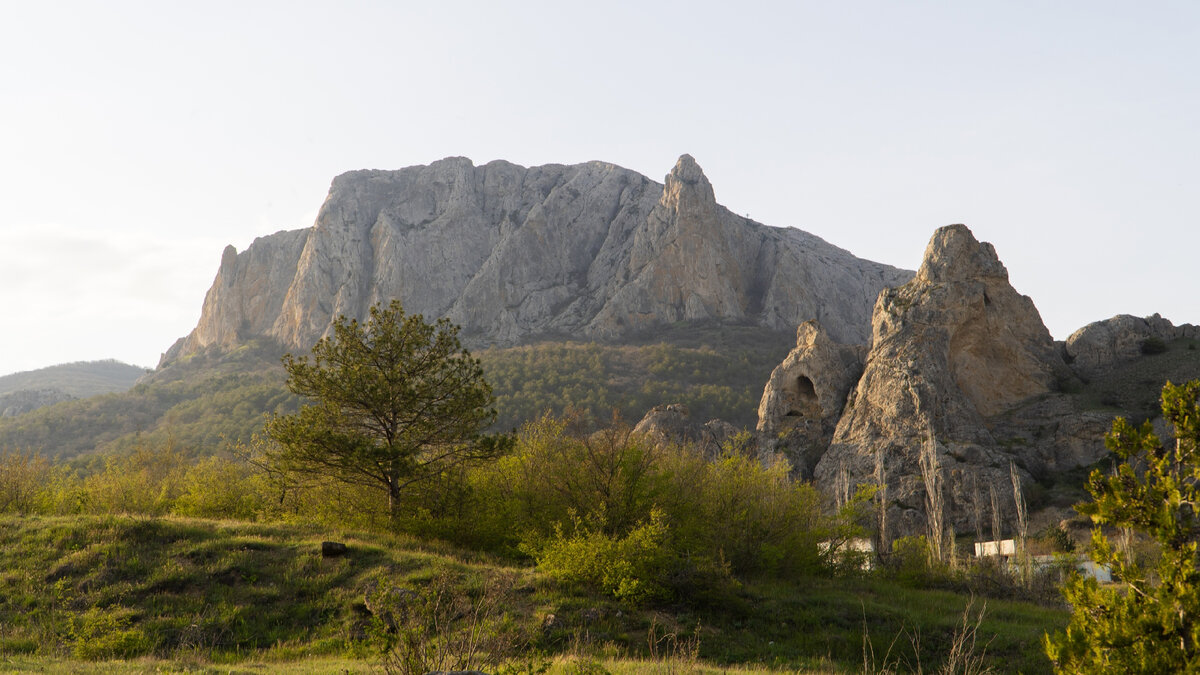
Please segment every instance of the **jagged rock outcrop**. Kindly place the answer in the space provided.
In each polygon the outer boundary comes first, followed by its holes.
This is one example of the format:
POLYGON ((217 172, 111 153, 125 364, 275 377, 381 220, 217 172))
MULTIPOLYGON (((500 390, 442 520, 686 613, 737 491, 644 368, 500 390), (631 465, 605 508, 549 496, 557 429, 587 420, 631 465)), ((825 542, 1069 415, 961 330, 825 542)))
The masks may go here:
POLYGON ((396 297, 410 313, 449 318, 462 327, 462 338, 470 346, 514 344, 533 337, 566 335, 611 340, 678 321, 735 322, 784 331, 815 317, 838 342, 865 343, 872 303, 881 288, 905 282, 912 273, 861 259, 801 230, 768 227, 731 213, 716 203, 711 185, 691 156, 683 155, 662 185, 613 164, 550 165, 526 168, 498 160, 478 167, 461 157, 395 171, 354 171, 337 177, 312 229, 262 237, 240 254, 228 248, 196 329, 164 355, 164 363, 212 345, 233 345, 249 336, 267 336, 290 348, 307 348, 324 334, 335 316, 362 318, 371 304, 396 297))
POLYGON ((1106 320, 1094 322, 1076 331, 1066 340, 1065 349, 1073 369, 1082 377, 1089 378, 1115 365, 1135 358, 1153 349, 1156 340, 1160 348, 1167 343, 1181 338, 1200 339, 1200 326, 1185 324, 1176 326, 1158 314, 1143 318, 1127 315, 1118 315, 1106 320))
POLYGON ((759 407, 757 428, 765 448, 787 455, 797 476, 808 478, 830 442, 848 395, 862 373, 867 350, 865 346, 840 344, 833 341, 815 319, 800 325, 797 330, 795 347, 780 365, 774 369, 766 386, 759 407))
POLYGON ((35 389, 20 390, 0 395, 0 418, 17 416, 40 408, 76 398, 61 390, 54 388, 43 388, 35 389))
POLYGON ((270 236, 257 238, 240 256, 231 244, 224 249, 216 278, 205 298, 199 323, 190 335, 176 343, 171 352, 179 354, 191 354, 209 346, 232 347, 254 334, 261 327, 264 317, 277 317, 281 313, 285 294, 280 290, 287 288, 294 278, 294 271, 307 240, 308 231, 282 231, 270 236))
MULTIPOLYGON (((945 477, 950 522, 963 520, 973 485, 1004 485, 1008 480, 1009 460, 1015 460, 1023 477, 1035 465, 1058 459, 1053 448, 1041 447, 1037 452, 1023 446, 1018 453, 1008 441, 993 434, 995 420, 1052 392, 1068 372, 1059 347, 1053 341, 1032 301, 1013 289, 992 245, 978 242, 964 225, 940 228, 933 236, 915 278, 906 285, 880 293, 872 318, 873 340, 863 373, 848 400, 829 447, 814 470, 818 484, 833 485, 841 471, 848 471, 852 483, 873 481, 876 459, 882 461, 896 513, 893 519, 899 533, 918 532, 922 528, 924 491, 919 459, 922 449, 933 449, 945 477)), ((1086 453, 1071 461, 1086 464, 1099 455, 1086 453)))
MULTIPOLYGON (((727 449, 737 449, 739 429, 728 423, 720 420, 711 420, 704 424, 692 419, 688 407, 681 404, 667 404, 653 407, 634 428, 633 432, 650 438, 653 442, 689 446, 711 459, 717 457, 727 449)), ((747 438, 747 446, 751 444, 747 438)))

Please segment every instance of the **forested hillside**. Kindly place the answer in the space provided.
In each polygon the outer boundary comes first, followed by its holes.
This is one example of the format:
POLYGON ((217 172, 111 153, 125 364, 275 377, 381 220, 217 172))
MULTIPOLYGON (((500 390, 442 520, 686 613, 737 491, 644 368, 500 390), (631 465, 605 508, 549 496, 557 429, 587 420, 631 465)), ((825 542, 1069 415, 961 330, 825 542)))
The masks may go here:
POLYGON ((0 395, 23 390, 36 389, 56 389, 74 397, 81 398, 128 389, 141 377, 147 373, 147 369, 113 360, 67 363, 30 371, 21 372, 0 376, 0 395))
MULTIPOLYGON (((477 353, 496 395, 499 417, 493 429, 510 430, 549 411, 558 414, 570 408, 598 421, 610 420, 614 412, 633 424, 652 406, 669 403, 686 403, 696 419, 721 418, 738 426, 753 427, 764 381, 791 345, 792 336, 752 327, 709 326, 672 329, 643 337, 633 345, 608 345, 590 342, 548 342, 504 349, 492 348, 477 353)), ((293 411, 300 401, 286 390, 280 359, 284 350, 261 339, 228 352, 212 348, 162 368, 127 392, 64 402, 0 421, 0 448, 27 449, 67 459, 96 451, 129 451, 138 446, 173 447, 188 455, 209 455, 234 441, 246 441, 262 428, 265 414, 293 411)))
POLYGON ((285 391, 283 371, 278 365, 279 352, 269 344, 258 342, 227 353, 214 351, 198 354, 159 372, 126 392, 108 394, 56 404, 26 414, 0 420, 0 448, 31 450, 67 460, 96 450, 128 450, 140 444, 162 447, 169 443, 187 454, 210 454, 227 440, 246 439, 261 425, 264 413, 291 410, 297 402, 285 391))

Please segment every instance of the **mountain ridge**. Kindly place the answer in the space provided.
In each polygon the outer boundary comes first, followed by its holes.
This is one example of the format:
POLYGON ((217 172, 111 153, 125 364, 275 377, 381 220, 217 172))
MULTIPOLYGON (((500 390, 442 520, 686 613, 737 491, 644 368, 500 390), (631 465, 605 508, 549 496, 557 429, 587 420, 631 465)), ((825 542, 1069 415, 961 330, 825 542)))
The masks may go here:
POLYGON ((514 345, 545 336, 566 335, 604 341, 679 322, 715 321, 789 331, 806 319, 817 318, 841 341, 863 343, 868 339, 870 312, 879 291, 910 279, 912 272, 858 258, 812 234, 791 228, 773 228, 737 215, 717 203, 712 186, 692 156, 683 155, 661 184, 629 170, 604 162, 523 167, 499 159, 478 167, 463 157, 393 171, 357 170, 336 176, 313 227, 258 238, 243 253, 227 247, 196 328, 164 354, 160 366, 211 345, 233 346, 252 336, 273 338, 287 348, 305 349, 325 334, 336 315, 363 319, 370 304, 398 298, 409 312, 447 318, 461 326, 464 343, 473 348, 514 345))

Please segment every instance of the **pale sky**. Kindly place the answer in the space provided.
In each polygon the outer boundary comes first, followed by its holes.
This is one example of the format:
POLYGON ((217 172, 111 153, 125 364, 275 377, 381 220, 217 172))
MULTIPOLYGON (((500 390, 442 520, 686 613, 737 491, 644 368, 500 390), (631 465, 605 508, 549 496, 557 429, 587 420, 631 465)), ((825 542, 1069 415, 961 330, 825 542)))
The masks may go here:
POLYGON ((692 153, 712 181, 719 203, 768 225, 799 227, 866 258, 914 269, 934 229, 960 221, 995 246, 1017 290, 1032 297, 1055 338, 1116 313, 1161 314, 1178 323, 1200 323, 1200 2, 985 2, 621 2, 67 2, 0 1, 0 375, 71 361, 113 358, 145 367, 194 326, 226 243, 244 250, 257 235, 310 226, 334 175, 359 168, 395 169, 461 154, 480 164, 499 158, 527 165, 604 160, 661 180, 681 153, 692 153))

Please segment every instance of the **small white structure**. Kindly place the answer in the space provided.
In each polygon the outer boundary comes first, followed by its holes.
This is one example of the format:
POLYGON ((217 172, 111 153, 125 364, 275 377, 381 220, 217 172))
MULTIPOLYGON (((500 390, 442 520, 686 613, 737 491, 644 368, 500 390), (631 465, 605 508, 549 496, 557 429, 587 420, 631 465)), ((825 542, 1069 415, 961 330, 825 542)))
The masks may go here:
POLYGON ((980 542, 974 543, 975 557, 1012 556, 1016 555, 1016 549, 1015 540, 1011 539, 1004 539, 1004 540, 980 542))
POLYGON ((818 550, 824 555, 829 553, 832 547, 832 556, 837 562, 844 563, 853 560, 861 570, 868 571, 873 569, 875 554, 874 543, 868 538, 852 538, 836 544, 832 541, 823 541, 818 544, 818 550))

